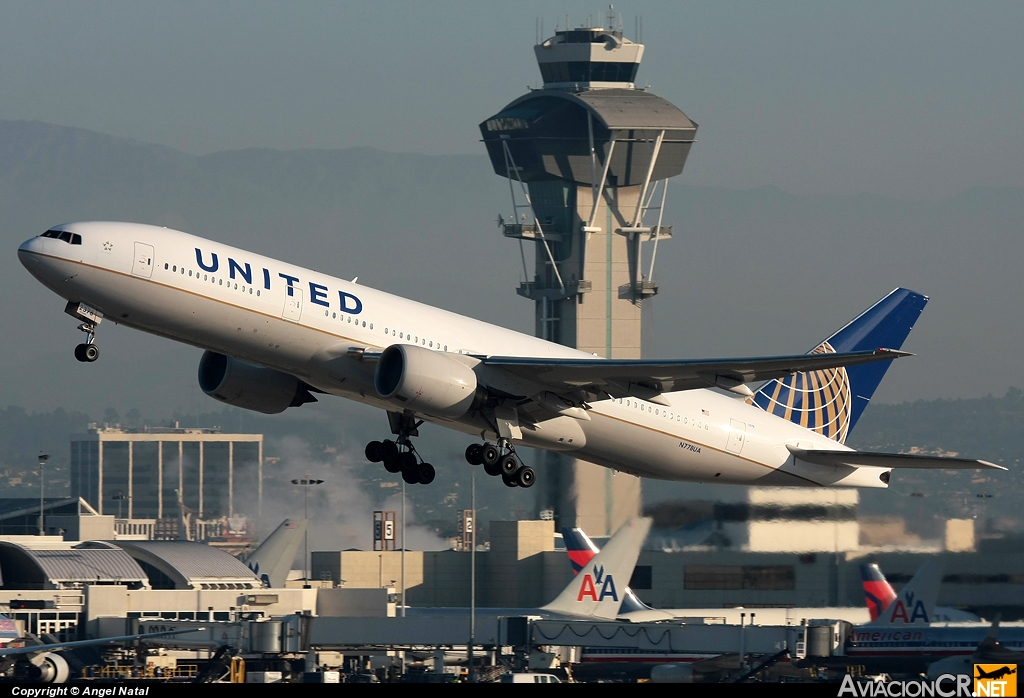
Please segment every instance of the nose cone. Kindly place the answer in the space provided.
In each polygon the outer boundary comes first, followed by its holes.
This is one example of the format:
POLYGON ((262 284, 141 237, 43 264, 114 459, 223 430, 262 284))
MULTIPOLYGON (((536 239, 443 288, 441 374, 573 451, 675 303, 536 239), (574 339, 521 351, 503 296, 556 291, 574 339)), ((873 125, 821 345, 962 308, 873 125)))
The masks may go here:
POLYGON ((38 266, 41 261, 40 253, 42 245, 42 238, 38 237, 33 237, 21 244, 18 249, 18 253, 19 259, 24 266, 31 271, 38 266))

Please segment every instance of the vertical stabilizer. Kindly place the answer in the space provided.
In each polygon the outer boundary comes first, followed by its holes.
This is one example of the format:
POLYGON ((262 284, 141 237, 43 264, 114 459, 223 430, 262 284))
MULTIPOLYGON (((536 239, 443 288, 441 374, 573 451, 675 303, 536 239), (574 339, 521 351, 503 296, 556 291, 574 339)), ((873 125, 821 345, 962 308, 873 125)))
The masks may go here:
MULTIPOLYGON (((748 401, 766 411, 819 433, 840 443, 845 443, 847 436, 856 424, 890 365, 890 360, 809 372, 799 372, 786 378, 769 381, 748 401)), ((865 351, 883 348, 897 350, 901 348, 928 300, 927 296, 899 287, 808 353, 814 354, 865 351)))
POLYGON ((940 557, 932 557, 922 565, 914 576, 900 591, 889 605, 872 624, 891 626, 925 625, 935 621, 935 607, 942 579, 943 563, 940 557))
MULTIPOLYGON (((562 536, 566 546, 566 550, 572 566, 574 575, 579 574, 600 550, 597 546, 581 528, 562 528, 562 536)), ((643 611, 654 610, 649 606, 643 603, 630 587, 625 587, 622 602, 619 612, 621 614, 643 611)))
POLYGON ((875 621, 896 598, 896 593, 881 571, 879 565, 875 563, 861 565, 862 584, 865 595, 865 602, 869 611, 871 621, 875 621))
POLYGON ((651 525, 651 518, 634 518, 623 525, 609 541, 607 545, 586 564, 554 601, 543 607, 544 611, 568 615, 589 617, 609 620, 617 617, 630 578, 651 525))
POLYGON ((302 544, 304 535, 308 527, 308 519, 286 519, 274 531, 247 559, 246 563, 262 582, 265 587, 279 588, 284 587, 289 572, 302 544))

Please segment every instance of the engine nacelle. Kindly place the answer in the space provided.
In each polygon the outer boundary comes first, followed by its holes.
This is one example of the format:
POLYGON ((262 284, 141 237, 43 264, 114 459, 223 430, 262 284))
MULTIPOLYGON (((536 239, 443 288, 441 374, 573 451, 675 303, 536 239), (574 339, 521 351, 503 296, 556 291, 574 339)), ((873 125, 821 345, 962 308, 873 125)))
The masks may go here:
POLYGON ((375 388, 381 397, 387 399, 396 398, 407 409, 439 417, 458 418, 470 411, 477 394, 477 376, 470 367, 443 353, 411 345, 395 344, 385 349, 378 362, 374 377, 375 388))
POLYGON ((29 677, 34 681, 42 683, 66 683, 70 676, 70 669, 68 663, 59 653, 45 653, 34 657, 31 661, 29 668, 29 677))
POLYGON ((291 375, 207 350, 199 363, 198 381, 205 394, 227 404, 267 414, 277 414, 288 408, 316 401, 305 383, 291 375))

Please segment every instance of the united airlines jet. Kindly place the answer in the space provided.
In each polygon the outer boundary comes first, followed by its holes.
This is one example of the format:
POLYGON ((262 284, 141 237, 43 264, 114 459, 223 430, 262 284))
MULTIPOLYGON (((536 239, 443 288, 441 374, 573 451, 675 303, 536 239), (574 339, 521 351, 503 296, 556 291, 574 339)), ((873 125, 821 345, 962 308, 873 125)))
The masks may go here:
POLYGON ((386 410, 394 439, 369 442, 365 456, 411 483, 430 483, 436 472, 413 447, 418 427, 426 421, 481 438, 466 450, 466 459, 513 487, 531 487, 537 474, 517 456, 516 445, 557 451, 616 470, 656 479, 784 486, 887 487, 892 468, 1005 468, 980 460, 855 451, 843 445, 885 373, 927 302, 926 296, 898 288, 808 353, 794 356, 700 360, 623 360, 602 358, 205 239, 162 227, 114 222, 84 222, 57 226, 21 244, 18 258, 34 277, 63 299, 87 340, 75 348, 76 359, 90 363, 100 356, 95 334, 104 319, 204 349, 197 377, 204 393, 227 404, 272 414, 316 400, 315 394, 338 395, 386 410), (755 395, 746 384, 765 382, 755 395))

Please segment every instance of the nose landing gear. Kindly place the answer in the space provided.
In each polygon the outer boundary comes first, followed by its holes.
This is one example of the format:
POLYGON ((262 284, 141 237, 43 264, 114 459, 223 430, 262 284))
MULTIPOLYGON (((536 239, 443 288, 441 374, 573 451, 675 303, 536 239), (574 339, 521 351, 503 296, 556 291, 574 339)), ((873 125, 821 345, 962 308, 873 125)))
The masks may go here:
POLYGON ((465 455, 467 462, 473 465, 483 465, 486 473, 492 476, 500 476, 506 486, 530 488, 535 482, 536 476, 534 469, 521 463, 510 440, 501 437, 496 445, 492 443, 472 444, 467 447, 465 455))
POLYGON ((65 312, 75 318, 84 321, 76 328, 87 335, 86 342, 76 346, 74 352, 75 357, 78 361, 90 363, 96 361, 99 355, 99 350, 95 343, 96 328, 101 321, 103 316, 101 312, 83 303, 70 301, 65 308, 65 312))

